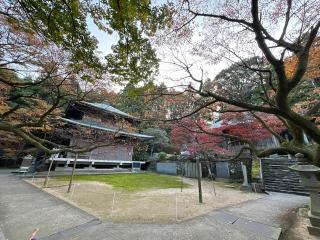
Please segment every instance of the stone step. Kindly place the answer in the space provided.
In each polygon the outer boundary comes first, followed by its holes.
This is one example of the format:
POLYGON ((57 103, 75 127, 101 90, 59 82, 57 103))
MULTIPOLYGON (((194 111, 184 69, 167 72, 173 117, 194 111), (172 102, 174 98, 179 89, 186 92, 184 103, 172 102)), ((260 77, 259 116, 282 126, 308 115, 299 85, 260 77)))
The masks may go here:
POLYGON ((57 233, 52 234, 52 235, 40 238, 38 239, 41 240, 51 240, 64 239, 68 239, 73 236, 94 226, 101 224, 101 221, 98 219, 94 219, 86 223, 70 228, 57 233))

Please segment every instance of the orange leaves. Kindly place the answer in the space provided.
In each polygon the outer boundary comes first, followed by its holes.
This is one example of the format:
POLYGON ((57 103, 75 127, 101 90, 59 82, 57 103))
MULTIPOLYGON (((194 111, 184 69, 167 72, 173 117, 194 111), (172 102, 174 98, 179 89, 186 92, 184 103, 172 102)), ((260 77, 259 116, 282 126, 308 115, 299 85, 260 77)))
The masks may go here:
POLYGON ((2 114, 8 111, 10 108, 6 102, 5 99, 6 98, 0 97, 0 114, 2 114))
POLYGON ((119 131, 135 132, 138 129, 132 125, 134 124, 129 123, 127 120, 123 119, 118 119, 113 122, 113 125, 117 128, 115 129, 119 129, 119 131))
POLYGON ((0 146, 1 152, 0 157, 0 161, 3 159, 16 159, 18 152, 19 154, 18 148, 21 141, 21 139, 20 139, 11 133, 5 131, 1 131, 0 129, 0 137, 1 135, 0 142, 0 146))
MULTIPOLYGON (((320 76, 320 46, 317 45, 310 50, 309 59, 306 72, 303 78, 306 79, 312 79, 320 76)), ((290 79, 292 78, 296 70, 297 64, 298 64, 297 59, 296 57, 291 57, 285 60, 285 68, 287 77, 290 79)), ((320 42, 319 38, 316 42, 320 42)))
MULTIPOLYGON (((30 122, 35 122, 39 121, 42 116, 50 109, 52 105, 48 104, 46 101, 38 99, 34 99, 32 108, 24 107, 19 108, 10 115, 7 119, 7 121, 11 120, 11 124, 12 123, 18 124, 30 122)), ((33 129, 38 129, 47 130, 51 129, 47 123, 49 120, 58 116, 62 114, 61 109, 57 108, 56 108, 47 116, 49 117, 43 120, 45 120, 43 124, 39 127, 27 127, 24 129, 29 131, 33 129)), ((9 110, 10 108, 6 109, 9 110)))

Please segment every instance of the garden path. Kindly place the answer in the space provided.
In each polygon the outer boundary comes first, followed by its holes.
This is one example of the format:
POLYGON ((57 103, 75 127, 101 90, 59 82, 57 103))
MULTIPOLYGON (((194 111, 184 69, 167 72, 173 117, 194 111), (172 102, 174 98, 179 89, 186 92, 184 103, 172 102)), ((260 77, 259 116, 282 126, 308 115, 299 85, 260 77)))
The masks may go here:
POLYGON ((35 226, 40 228, 38 240, 90 240, 151 239, 181 239, 185 240, 189 239, 246 240, 250 239, 257 240, 278 239, 282 227, 288 222, 287 215, 296 208, 308 201, 307 197, 277 193, 273 193, 257 200, 253 200, 230 207, 217 210, 205 215, 185 221, 172 224, 141 224, 119 223, 103 223, 89 214, 62 201, 8 173, 0 171, 0 233, 2 228, 6 240, 26 239, 35 226))

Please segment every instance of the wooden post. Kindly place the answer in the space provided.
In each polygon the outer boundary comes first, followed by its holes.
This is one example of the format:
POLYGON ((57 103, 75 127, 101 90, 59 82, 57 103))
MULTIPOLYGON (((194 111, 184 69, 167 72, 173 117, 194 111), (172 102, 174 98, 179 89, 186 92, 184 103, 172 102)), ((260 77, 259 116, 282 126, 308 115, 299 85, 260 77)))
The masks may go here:
POLYGON ((112 204, 111 213, 111 217, 113 217, 113 215, 115 200, 116 192, 114 192, 113 197, 112 204))
POLYGON ((213 175, 211 171, 211 167, 209 162, 207 162, 207 165, 208 171, 212 181, 212 186, 214 191, 214 195, 216 196, 216 192, 214 182, 213 175))
POLYGON ((76 153, 75 156, 74 162, 73 164, 72 173, 70 178, 68 190, 67 192, 70 193, 73 180, 75 170, 76 166, 76 164, 78 157, 78 153, 76 153))
POLYGON ((201 178, 201 164, 198 157, 197 159, 196 157, 197 169, 198 184, 199 196, 199 203, 203 203, 202 197, 202 193, 201 178))
POLYGON ((181 162, 181 193, 183 189, 183 176, 185 165, 185 163, 183 162, 181 162))
POLYGON ((175 217, 176 215, 176 221, 178 221, 178 197, 176 193, 176 212, 175 217))
POLYGON ((153 157, 154 144, 153 143, 150 149, 150 156, 153 157))
POLYGON ((49 179, 50 172, 53 164, 53 158, 51 158, 51 160, 47 174, 43 187, 43 188, 47 188, 48 183, 49 179))

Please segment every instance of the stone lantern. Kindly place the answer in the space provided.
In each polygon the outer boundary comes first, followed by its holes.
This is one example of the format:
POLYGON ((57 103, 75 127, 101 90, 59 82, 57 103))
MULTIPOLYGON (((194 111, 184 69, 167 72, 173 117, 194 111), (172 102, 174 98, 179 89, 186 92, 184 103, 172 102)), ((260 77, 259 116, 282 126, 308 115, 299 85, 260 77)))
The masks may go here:
POLYGON ((22 158, 23 160, 21 165, 20 168, 21 169, 25 168, 27 172, 34 172, 35 170, 35 160, 36 160, 33 156, 29 154, 30 155, 27 155, 22 158))
POLYGON ((308 212, 308 216, 310 220, 311 226, 308 226, 308 230, 311 235, 320 236, 320 182, 318 178, 320 175, 320 168, 305 162, 304 155, 299 153, 295 155, 298 162, 298 164, 289 167, 290 169, 299 173, 300 175, 300 180, 305 189, 310 192, 310 211, 308 212))

